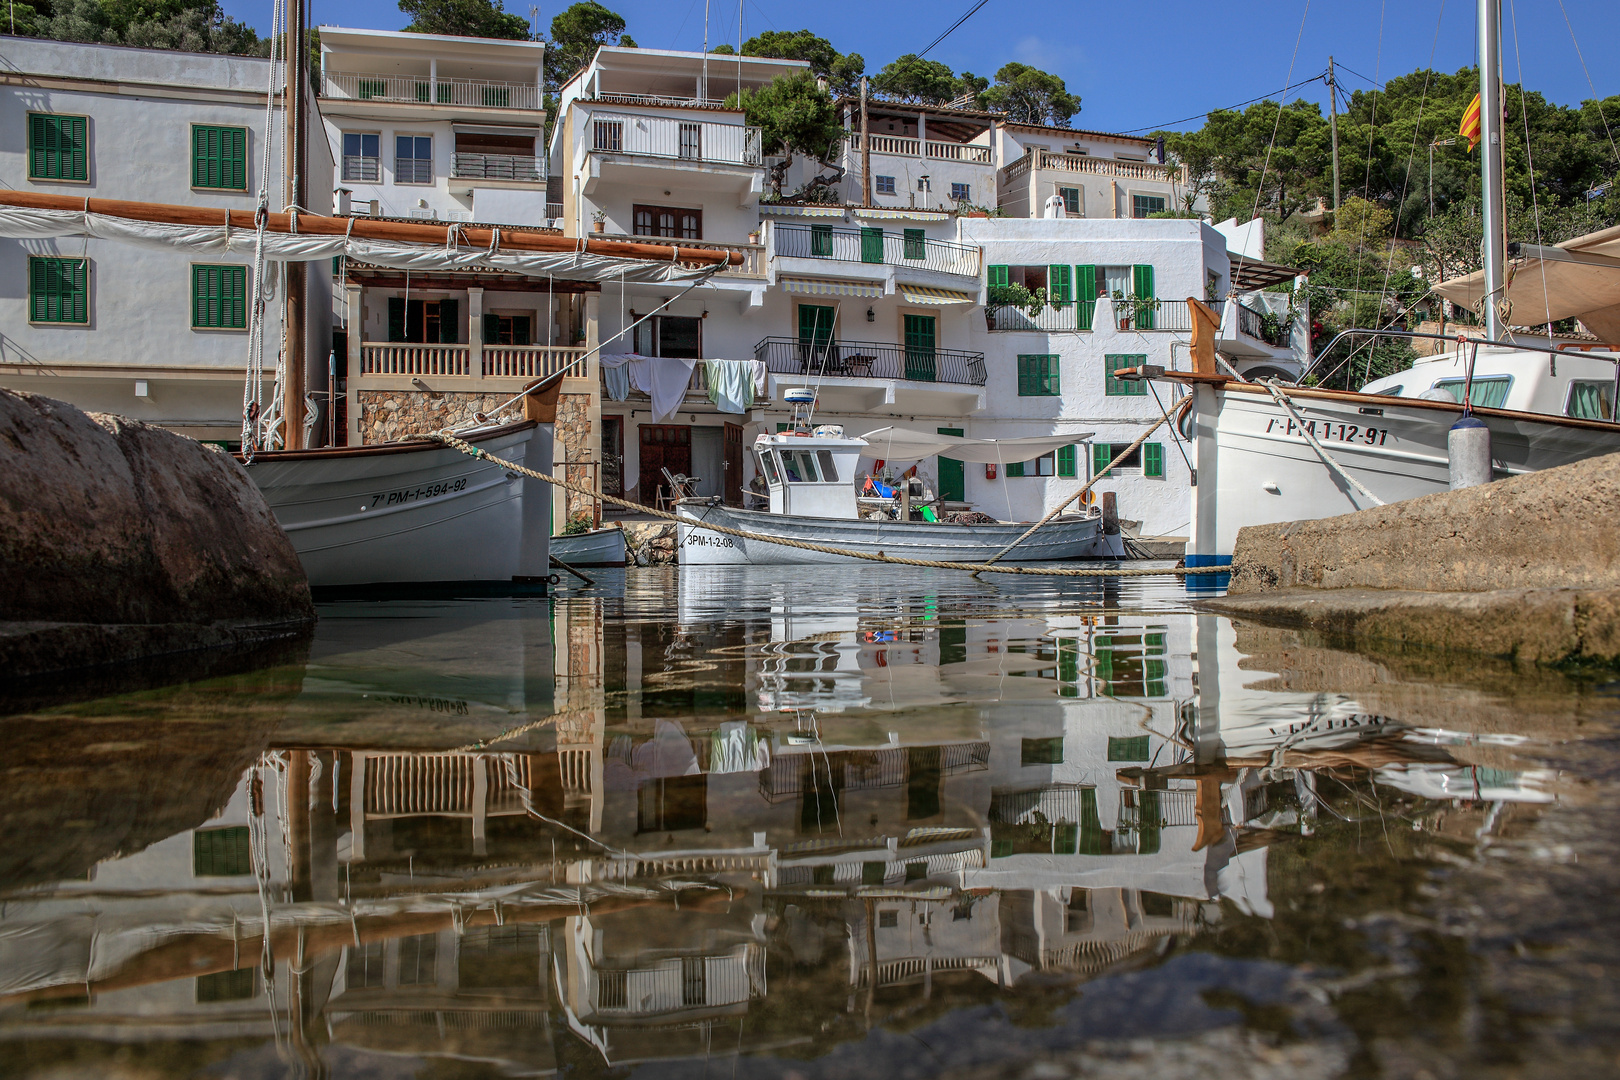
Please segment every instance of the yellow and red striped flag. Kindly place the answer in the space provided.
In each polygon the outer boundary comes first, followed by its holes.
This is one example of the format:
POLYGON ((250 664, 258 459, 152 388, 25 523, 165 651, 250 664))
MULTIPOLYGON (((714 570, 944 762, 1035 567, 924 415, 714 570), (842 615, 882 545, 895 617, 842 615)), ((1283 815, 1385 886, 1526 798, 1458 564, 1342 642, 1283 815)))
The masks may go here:
POLYGON ((1459 136, 1468 139, 1470 153, 1475 148, 1480 140, 1481 99, 1480 94, 1476 93, 1463 115, 1459 129, 1459 136))

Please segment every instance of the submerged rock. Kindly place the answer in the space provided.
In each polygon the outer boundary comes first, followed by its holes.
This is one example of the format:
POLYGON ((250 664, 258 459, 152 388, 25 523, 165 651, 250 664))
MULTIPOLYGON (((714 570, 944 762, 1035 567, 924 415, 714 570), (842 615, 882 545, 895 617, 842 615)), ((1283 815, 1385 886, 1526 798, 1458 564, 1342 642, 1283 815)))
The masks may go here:
POLYGON ((0 670, 27 675, 164 653, 250 642, 306 629, 315 615, 299 558, 254 484, 233 457, 181 435, 114 415, 84 413, 69 404, 22 392, 0 390, 0 624, 0 670))

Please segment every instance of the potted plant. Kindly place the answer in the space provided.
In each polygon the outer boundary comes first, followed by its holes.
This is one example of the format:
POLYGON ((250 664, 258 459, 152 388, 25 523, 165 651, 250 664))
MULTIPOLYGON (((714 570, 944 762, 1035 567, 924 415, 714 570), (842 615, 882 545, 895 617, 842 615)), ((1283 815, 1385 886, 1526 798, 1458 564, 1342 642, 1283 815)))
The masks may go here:
POLYGON ((748 242, 751 244, 758 244, 760 235, 758 229, 748 232, 748 242))
POLYGON ((988 329, 996 330, 997 312, 1005 307, 1024 310, 1033 315, 1038 314, 1045 303, 1044 290, 1039 296, 1021 284, 996 284, 988 287, 985 311, 988 329))
POLYGON ((607 210, 600 208, 592 211, 593 231, 597 233, 603 233, 605 230, 605 222, 607 215, 607 210))
POLYGON ((1152 329, 1160 303, 1157 298, 1128 296, 1119 290, 1115 290, 1112 295, 1114 312, 1119 330, 1144 329, 1152 329))

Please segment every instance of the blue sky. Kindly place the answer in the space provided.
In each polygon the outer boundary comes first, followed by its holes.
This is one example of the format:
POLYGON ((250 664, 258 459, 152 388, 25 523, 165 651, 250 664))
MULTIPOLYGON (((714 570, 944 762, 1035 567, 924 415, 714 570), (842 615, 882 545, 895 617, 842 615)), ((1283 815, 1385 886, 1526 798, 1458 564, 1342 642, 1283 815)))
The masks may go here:
MULTIPOLYGON (((1308 0, 1272 0, 1243 0, 1226 4, 1172 0, 1157 3, 1053 4, 1044 20, 1032 18, 1037 5, 991 0, 928 57, 987 76, 1011 59, 1056 72, 1084 102, 1074 126, 1113 131, 1199 125, 1172 123, 1209 108, 1231 106, 1323 72, 1330 52, 1347 69, 1340 78, 1347 89, 1367 89, 1369 82, 1430 65, 1447 72, 1474 63, 1476 4, 1459 0, 1308 0)), ((1503 0, 1504 73, 1564 105, 1620 92, 1620 4, 1613 0, 1503 0), (1585 60, 1584 72, 1572 41, 1571 27, 1585 60)), ((971 6, 972 0, 826 0, 814 4, 742 0, 743 33, 810 28, 841 50, 862 53, 870 74, 901 53, 919 51, 971 6)), ((704 0, 604 0, 627 19, 629 31, 642 47, 698 50, 703 42, 704 0)), ((389 29, 406 23, 393 0, 313 0, 315 22, 389 29)), ((710 43, 737 42, 737 0, 710 0, 710 43)), ((268 1, 223 0, 227 12, 264 30, 270 21, 268 1)), ((1320 83, 1289 93, 1326 104, 1320 83)), ((566 4, 553 0, 539 14, 543 26, 566 4)), ((529 17, 529 0, 507 0, 507 9, 529 17)))

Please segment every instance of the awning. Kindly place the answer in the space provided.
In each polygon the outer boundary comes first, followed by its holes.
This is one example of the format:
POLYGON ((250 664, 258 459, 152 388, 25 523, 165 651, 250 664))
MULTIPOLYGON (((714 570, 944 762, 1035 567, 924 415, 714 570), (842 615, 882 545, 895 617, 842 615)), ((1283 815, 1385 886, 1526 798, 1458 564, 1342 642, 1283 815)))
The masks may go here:
POLYGON ((860 208, 851 208, 849 212, 853 217, 874 220, 893 220, 938 221, 948 220, 952 215, 948 211, 932 211, 913 209, 894 209, 862 207, 860 208))
POLYGON ((1303 272, 1299 269, 1265 262, 1228 250, 1231 270, 1231 286, 1233 290, 1243 292, 1256 291, 1277 284, 1293 280, 1303 272))
POLYGON ((901 286, 900 290, 905 300, 910 303, 928 305, 945 305, 961 303, 972 304, 977 303, 977 296, 937 288, 917 286, 901 286))
POLYGON ((879 298, 883 295, 882 283, 841 280, 815 279, 784 276, 778 279, 778 284, 785 292, 813 296, 836 297, 879 298))
MULTIPOLYGON (((1607 343, 1620 341, 1620 226, 1577 237, 1551 248, 1522 245, 1524 256, 1509 263, 1504 299, 1507 307, 1504 323, 1516 326, 1534 326, 1574 316, 1607 343)), ((1436 285, 1433 292, 1479 313, 1485 288, 1483 270, 1436 285)))
POLYGON ((768 216, 813 217, 845 218, 847 212, 845 207, 809 206, 793 204, 782 204, 760 203, 759 212, 768 216))
POLYGON ((890 461, 916 461, 939 454, 960 461, 1003 464, 1027 461, 1050 453, 1063 446, 1084 442, 1092 437, 1093 432, 1078 432, 1059 435, 994 440, 958 437, 887 426, 860 436, 869 444, 863 456, 890 461))

